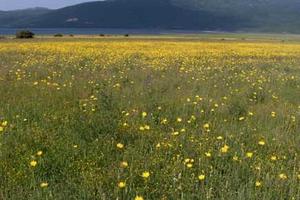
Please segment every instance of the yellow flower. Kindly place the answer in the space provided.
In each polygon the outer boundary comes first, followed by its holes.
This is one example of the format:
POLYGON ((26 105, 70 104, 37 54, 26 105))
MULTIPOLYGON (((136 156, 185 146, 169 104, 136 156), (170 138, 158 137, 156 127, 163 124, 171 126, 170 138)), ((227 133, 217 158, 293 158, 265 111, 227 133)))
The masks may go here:
POLYGON ((209 129, 210 127, 209 123, 205 123, 203 126, 204 129, 209 129))
POLYGON ((3 132, 4 130, 4 129, 1 125, 0 127, 0 132, 3 132))
POLYGON ((141 131, 150 130, 150 126, 148 125, 143 125, 145 126, 140 126, 139 130, 141 131))
POLYGON ((265 145, 265 141, 264 140, 260 140, 258 143, 259 145, 264 146, 265 145))
POLYGON ((239 121, 241 121, 245 120, 245 117, 239 117, 239 121))
POLYGON ((276 112, 271 112, 271 116, 274 117, 276 117, 276 112))
POLYGON ((145 199, 141 196, 136 196, 134 200, 143 200, 145 199))
POLYGON ((168 122, 168 121, 165 117, 161 122, 161 124, 167 124, 168 122))
POLYGON ((30 166, 35 167, 37 165, 37 161, 33 160, 30 162, 30 166))
POLYGON ((262 186, 262 183, 260 181, 256 181, 255 186, 258 187, 262 186))
POLYGON ((222 140, 224 138, 222 136, 218 136, 217 139, 218 140, 222 140))
POLYGON ((177 122, 182 122, 182 118, 177 118, 177 122))
POLYGON ((246 155, 247 158, 252 158, 253 157, 253 153, 251 152, 247 152, 246 155))
POLYGON ((143 111, 142 116, 144 119, 147 115, 147 113, 145 112, 144 113, 143 111))
POLYGON ((122 161, 124 162, 121 162, 120 166, 123 168, 127 168, 128 167, 128 163, 126 161, 122 161))
POLYGON ((206 175, 202 174, 198 176, 198 179, 201 181, 205 180, 205 176, 206 175))
POLYGON ((146 171, 142 173, 142 177, 146 179, 150 177, 150 172, 146 171))
POLYGON ((121 85, 118 83, 113 86, 114 87, 119 88, 121 85))
POLYGON ((279 173, 279 178, 283 180, 287 179, 288 178, 286 174, 282 173, 280 175, 279 173))
POLYGON ((173 132, 172 135, 175 136, 179 135, 179 132, 177 131, 175 132, 173 132))
POLYGON ((39 156, 40 156, 44 153, 42 151, 38 151, 37 154, 39 156))
POLYGON ((211 157, 212 156, 210 152, 206 152, 205 155, 207 157, 211 157))
POLYGON ((121 188, 125 188, 126 187, 126 183, 122 181, 118 183, 118 187, 121 188))
POLYGON ((9 124, 8 123, 7 121, 3 121, 2 124, 3 127, 5 127, 9 124))
POLYGON ((145 125, 144 128, 146 130, 150 130, 150 126, 149 125, 145 125))
POLYGON ((269 158, 273 161, 276 161, 277 160, 277 156, 271 156, 271 158, 269 158))
POLYGON ((225 145, 219 150, 223 153, 227 153, 229 149, 229 146, 225 145))
POLYGON ((233 156, 233 158, 232 158, 234 161, 238 161, 239 157, 238 159, 238 156, 233 156))
POLYGON ((117 148, 122 149, 124 148, 124 145, 122 143, 118 143, 117 146, 117 148))
POLYGON ((46 182, 42 182, 40 185, 41 189, 42 188, 48 187, 48 183, 46 182))
POLYGON ((189 168, 192 168, 193 166, 193 164, 192 163, 188 163, 186 166, 189 168))

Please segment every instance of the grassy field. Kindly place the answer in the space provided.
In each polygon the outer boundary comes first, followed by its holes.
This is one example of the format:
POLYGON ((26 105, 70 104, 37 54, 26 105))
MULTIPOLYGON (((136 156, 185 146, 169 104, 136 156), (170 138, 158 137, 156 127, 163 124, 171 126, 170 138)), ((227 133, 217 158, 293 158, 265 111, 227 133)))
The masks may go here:
POLYGON ((173 38, 169 39, 140 38, 123 38, 99 39, 95 38, 79 39, 41 39, 24 41, 7 39, 0 42, 0 199, 101 199, 136 200, 215 199, 222 200, 275 199, 298 200, 300 196, 300 43, 276 41, 213 40, 173 38))

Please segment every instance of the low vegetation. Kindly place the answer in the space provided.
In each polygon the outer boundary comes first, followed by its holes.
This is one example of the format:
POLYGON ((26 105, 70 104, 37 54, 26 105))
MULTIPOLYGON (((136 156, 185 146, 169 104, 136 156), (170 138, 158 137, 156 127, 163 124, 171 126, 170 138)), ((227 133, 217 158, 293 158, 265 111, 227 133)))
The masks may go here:
POLYGON ((13 40, 0 43, 0 178, 0 199, 9 199, 199 199, 300 199, 300 122, 300 44, 294 43, 241 41, 151 40, 118 38, 114 39, 79 39, 24 41, 13 40))
POLYGON ((28 39, 33 38, 35 34, 33 32, 26 30, 21 30, 23 31, 18 31, 16 34, 16 38, 21 39, 28 39))
POLYGON ((63 34, 58 33, 53 36, 55 37, 63 37, 63 34))

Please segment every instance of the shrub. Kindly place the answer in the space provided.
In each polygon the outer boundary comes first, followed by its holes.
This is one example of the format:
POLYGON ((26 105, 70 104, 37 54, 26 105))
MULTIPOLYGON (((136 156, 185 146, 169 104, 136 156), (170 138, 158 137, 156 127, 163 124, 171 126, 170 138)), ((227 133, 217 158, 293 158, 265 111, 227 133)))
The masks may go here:
POLYGON ((55 37, 63 37, 63 34, 58 33, 53 36, 55 37))
POLYGON ((33 32, 26 30, 21 30, 23 31, 18 31, 16 34, 16 38, 23 39, 33 38, 35 34, 33 32))
POLYGON ((125 34, 124 37, 129 37, 129 34, 125 34))
POLYGON ((101 34, 98 36, 104 37, 105 35, 106 34, 101 34))

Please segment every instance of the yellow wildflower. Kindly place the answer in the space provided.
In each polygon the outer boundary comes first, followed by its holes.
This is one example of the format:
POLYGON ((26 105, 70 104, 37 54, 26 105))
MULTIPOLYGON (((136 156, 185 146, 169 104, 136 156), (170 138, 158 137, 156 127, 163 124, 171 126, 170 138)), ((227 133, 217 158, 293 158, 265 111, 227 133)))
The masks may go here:
POLYGON ((239 117, 239 121, 241 121, 245 120, 245 117, 239 117))
POLYGON ((161 122, 161 124, 167 124, 168 121, 165 117, 161 122))
POLYGON ((142 177, 146 179, 150 177, 150 172, 146 171, 142 173, 142 177))
POLYGON ((202 174, 198 176, 198 178, 200 181, 204 181, 206 176, 203 174, 202 174))
POLYGON ((134 200, 143 200, 145 199, 141 196, 136 196, 134 200))
POLYGON ((128 162, 124 161, 122 162, 121 162, 120 166, 123 168, 127 168, 128 166, 128 162))
POLYGON ((37 165, 37 161, 33 160, 30 162, 30 166, 35 167, 37 165))
POLYGON ((207 157, 211 157, 212 156, 210 152, 206 152, 205 155, 207 157))
POLYGON ((218 136, 217 138, 218 140, 222 140, 224 138, 222 136, 218 136))
POLYGON ((232 158, 234 161, 238 161, 239 157, 238 159, 238 156, 233 156, 233 158, 232 158))
POLYGON ((277 156, 271 156, 271 158, 269 158, 273 161, 276 161, 277 160, 277 156))
POLYGON ((37 154, 39 156, 40 156, 44 153, 42 151, 38 151, 37 154))
POLYGON ((230 147, 228 145, 224 145, 220 150, 222 153, 227 153, 230 147))
POLYGON ((145 125, 144 128, 146 130, 150 130, 150 126, 149 125, 145 125))
POLYGON ((256 181, 255 186, 257 187, 261 187, 262 186, 262 182, 258 181, 256 181))
POLYGON ((147 115, 147 113, 145 112, 144 113, 143 111, 142 116, 144 119, 147 115))
POLYGON ((209 129, 210 127, 209 123, 205 123, 203 126, 204 129, 209 129))
POLYGON ((118 184, 118 187, 121 188, 125 188, 126 187, 126 183, 124 181, 120 181, 118 184))
POLYGON ((48 187, 48 183, 46 182, 42 182, 40 185, 41 188, 44 188, 48 187))
POLYGON ((1 125, 4 127, 5 127, 9 124, 8 123, 7 121, 3 121, 1 125))
POLYGON ((283 180, 287 179, 288 178, 286 174, 282 173, 280 175, 279 173, 279 178, 283 180))
POLYGON ((124 148, 124 145, 122 143, 118 143, 117 146, 117 148, 122 149, 124 148))
POLYGON ((189 168, 192 168, 193 166, 193 164, 192 163, 188 163, 186 166, 189 168))
POLYGON ((253 153, 251 152, 247 152, 246 155, 247 158, 252 158, 253 157, 253 153))

